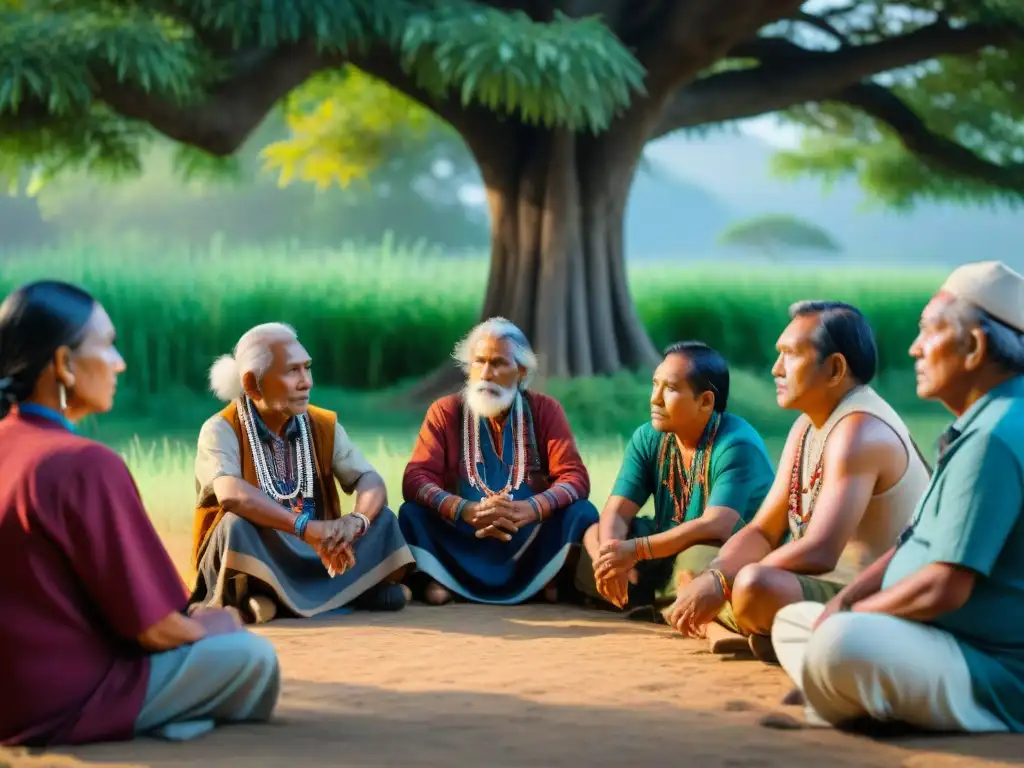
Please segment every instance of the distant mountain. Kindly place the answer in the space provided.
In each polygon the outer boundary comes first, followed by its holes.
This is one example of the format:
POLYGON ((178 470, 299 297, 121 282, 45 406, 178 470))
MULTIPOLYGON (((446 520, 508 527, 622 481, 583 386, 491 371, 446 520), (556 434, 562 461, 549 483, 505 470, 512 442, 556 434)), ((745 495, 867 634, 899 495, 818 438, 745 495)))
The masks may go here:
POLYGON ((644 256, 701 253, 713 248, 717 234, 730 223, 737 213, 714 193, 702 185, 683 178, 655 163, 641 168, 634 181, 627 207, 625 226, 625 239, 627 254, 643 258, 644 256))
MULTIPOLYGON (((1024 215, 1015 212, 930 204, 922 205, 912 213, 902 215, 879 209, 865 210, 866 194, 853 179, 836 184, 827 195, 818 179, 785 181, 771 175, 769 162, 776 149, 762 139, 749 135, 717 134, 700 141, 671 136, 647 147, 648 161, 663 173, 698 187, 726 206, 734 221, 765 213, 790 213, 824 228, 842 244, 845 254, 836 258, 950 264, 971 260, 998 259, 1024 270, 1024 215)), ((708 221, 703 210, 686 211, 684 197, 678 197, 678 205, 663 201, 662 206, 676 209, 672 226, 688 231, 690 240, 709 234, 712 241, 720 229, 718 221, 708 221)), ((670 255, 629 242, 631 256, 639 258, 670 255)), ((710 252, 693 252, 680 241, 673 253, 693 257, 711 256, 710 252)))
MULTIPOLYGON (((158 162, 148 162, 143 178, 109 191, 93 182, 68 179, 43 192, 43 216, 34 198, 0 198, 0 252, 42 244, 59 236, 99 236, 128 228, 155 238, 181 238, 181 231, 204 243, 215 230, 232 242, 270 242, 285 238, 332 244, 349 237, 375 241, 398 229, 405 240, 423 239, 478 251, 489 248, 488 212, 479 172, 463 145, 454 141, 448 161, 455 174, 437 175, 421 187, 432 152, 410 153, 411 168, 403 164, 366 194, 334 190, 320 195, 304 184, 278 190, 274 178, 260 177, 240 188, 184 185, 158 162)), ((771 175, 770 162, 776 148, 757 135, 722 133, 699 139, 671 136, 650 145, 632 188, 625 219, 625 250, 631 260, 732 258, 735 254, 716 245, 717 236, 730 224, 765 213, 793 215, 825 229, 843 248, 829 260, 945 265, 971 260, 999 258, 1024 271, 1024 214, 929 204, 908 215, 864 208, 866 196, 854 180, 842 181, 827 195, 817 179, 784 181, 771 175)), ((255 168, 258 148, 269 136, 255 137, 247 151, 255 168)))

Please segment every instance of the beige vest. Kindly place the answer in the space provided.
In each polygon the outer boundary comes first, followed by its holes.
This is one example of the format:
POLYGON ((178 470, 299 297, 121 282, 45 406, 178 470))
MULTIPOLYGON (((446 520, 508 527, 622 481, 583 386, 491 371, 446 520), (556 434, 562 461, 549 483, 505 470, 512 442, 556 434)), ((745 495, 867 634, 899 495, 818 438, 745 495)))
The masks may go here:
MULTIPOLYGON (((844 417, 857 412, 867 413, 883 421, 897 434, 907 453, 909 466, 898 482, 886 491, 872 496, 859 525, 847 545, 835 570, 821 577, 847 583, 892 547, 911 517, 930 480, 928 470, 913 442, 908 427, 891 406, 870 387, 864 386, 851 391, 839 404, 819 430, 812 426, 808 435, 801 475, 801 488, 808 488, 810 477, 822 454, 830 432, 844 417)), ((807 510, 813 502, 812 494, 804 492, 802 496, 803 509, 807 510)), ((806 416, 801 416, 804 424, 810 423, 806 416)), ((822 478, 823 483, 828 481, 827 476, 822 478)))

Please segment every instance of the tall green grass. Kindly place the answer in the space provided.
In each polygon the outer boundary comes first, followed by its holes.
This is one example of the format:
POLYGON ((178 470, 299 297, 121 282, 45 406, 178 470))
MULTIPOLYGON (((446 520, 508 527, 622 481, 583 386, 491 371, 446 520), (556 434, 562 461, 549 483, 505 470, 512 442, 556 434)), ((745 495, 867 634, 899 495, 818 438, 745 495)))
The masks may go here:
MULTIPOLYGON (((263 249, 154 251, 144 244, 82 245, 27 254, 0 263, 0 293, 30 280, 53 276, 78 283, 94 293, 112 314, 129 367, 124 384, 142 395, 206 389, 206 371, 215 356, 229 351, 246 328, 274 319, 294 324, 313 357, 317 382, 343 388, 375 389, 423 374, 448 360, 453 345, 477 319, 487 278, 487 258, 445 257, 426 248, 401 251, 386 241, 377 249, 360 249, 344 245, 332 251, 300 250, 286 245, 263 249)), ((660 347, 681 338, 699 338, 719 348, 736 368, 767 370, 774 356, 774 343, 785 322, 787 305, 802 298, 828 298, 849 301, 864 309, 877 331, 882 367, 905 367, 919 312, 943 275, 917 270, 779 268, 751 267, 736 262, 706 265, 638 265, 630 269, 631 291, 651 336, 660 347)))

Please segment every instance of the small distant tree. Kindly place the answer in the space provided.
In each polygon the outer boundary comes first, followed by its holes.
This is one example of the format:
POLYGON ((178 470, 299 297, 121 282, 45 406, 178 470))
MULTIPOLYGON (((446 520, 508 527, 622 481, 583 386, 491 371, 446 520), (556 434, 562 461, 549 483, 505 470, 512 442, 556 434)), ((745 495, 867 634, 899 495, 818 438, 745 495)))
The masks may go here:
POLYGON ((719 237, 719 242, 724 245, 756 250, 774 259, 782 250, 804 250, 835 253, 843 250, 826 231, 818 226, 794 216, 786 214, 768 214, 733 224, 724 230, 719 237))

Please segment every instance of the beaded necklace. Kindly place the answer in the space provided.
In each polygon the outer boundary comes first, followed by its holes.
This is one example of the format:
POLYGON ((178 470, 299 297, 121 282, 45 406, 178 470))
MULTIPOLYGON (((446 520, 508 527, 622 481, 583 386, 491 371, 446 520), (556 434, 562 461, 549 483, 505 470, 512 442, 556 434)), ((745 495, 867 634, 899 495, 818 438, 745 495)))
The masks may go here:
POLYGON ((791 477, 788 510, 791 531, 794 541, 802 537, 810 521, 822 484, 824 451, 820 452, 806 487, 802 483, 801 473, 807 452, 807 444, 812 425, 808 423, 801 436, 791 472, 791 477), (807 509, 803 505, 803 494, 811 493, 807 509))
POLYGON ((818 454, 806 487, 803 486, 801 473, 808 454, 808 442, 811 435, 813 424, 809 422, 804 429, 799 442, 791 473, 788 513, 792 537, 795 541, 803 536, 811 519, 822 485, 824 454, 824 443, 833 423, 843 413, 840 409, 843 404, 861 390, 861 387, 854 387, 841 398, 812 443, 811 455, 818 454), (803 502, 803 494, 811 494, 805 510, 803 502))
POLYGON ((480 420, 470 407, 463 407, 463 453, 466 475, 471 486, 480 491, 487 497, 504 494, 519 488, 525 480, 527 467, 526 452, 526 431, 524 423, 524 406, 521 392, 516 392, 509 418, 512 419, 513 453, 513 460, 505 487, 497 491, 489 487, 483 477, 479 474, 478 465, 483 462, 480 444, 480 420))
POLYGON ((294 463, 297 473, 295 488, 289 493, 282 493, 279 489, 274 472, 270 468, 268 460, 257 431, 251 404, 248 397, 243 396, 239 401, 238 411, 242 425, 247 435, 251 454, 260 488, 269 496, 284 505, 295 500, 301 505, 302 500, 314 498, 314 473, 312 463, 312 449, 310 435, 305 414, 298 417, 299 438, 293 441, 294 463))
POLYGON ((681 451, 674 434, 666 433, 662 438, 658 460, 660 481, 668 490, 673 501, 674 511, 673 520, 678 523, 682 522, 693 498, 694 489, 707 495, 709 487, 710 457, 721 420, 721 414, 715 412, 709 420, 691 459, 689 471, 685 470, 681 451))

